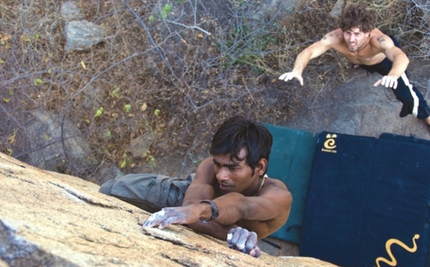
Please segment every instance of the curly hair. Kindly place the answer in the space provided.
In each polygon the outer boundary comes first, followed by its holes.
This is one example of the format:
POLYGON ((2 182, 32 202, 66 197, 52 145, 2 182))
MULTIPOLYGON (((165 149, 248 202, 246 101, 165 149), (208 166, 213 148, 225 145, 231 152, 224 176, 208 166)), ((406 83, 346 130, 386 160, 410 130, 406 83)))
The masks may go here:
POLYGON ((361 4, 351 4, 344 9, 340 17, 339 22, 339 27, 343 30, 341 31, 346 31, 354 27, 358 27, 363 32, 368 32, 375 28, 374 15, 368 10, 367 10, 365 5, 361 4))

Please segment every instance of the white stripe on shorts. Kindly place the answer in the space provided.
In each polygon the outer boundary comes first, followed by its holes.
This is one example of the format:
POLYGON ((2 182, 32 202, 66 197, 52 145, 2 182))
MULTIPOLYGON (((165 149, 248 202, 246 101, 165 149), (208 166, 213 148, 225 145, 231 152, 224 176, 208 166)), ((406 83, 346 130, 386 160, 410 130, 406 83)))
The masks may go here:
POLYGON ((401 76, 402 79, 405 83, 409 89, 410 93, 413 98, 413 107, 412 112, 413 116, 417 117, 418 113, 419 100, 416 94, 413 90, 413 86, 411 85, 407 76, 404 72, 401 76))

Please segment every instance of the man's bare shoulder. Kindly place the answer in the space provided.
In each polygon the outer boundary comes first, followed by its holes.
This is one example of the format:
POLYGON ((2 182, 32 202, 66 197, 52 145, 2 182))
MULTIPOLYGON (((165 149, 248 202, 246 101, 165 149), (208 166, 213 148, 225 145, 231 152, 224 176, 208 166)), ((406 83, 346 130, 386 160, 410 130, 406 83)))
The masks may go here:
POLYGON ((214 181, 215 177, 214 168, 213 157, 208 157, 203 160, 198 166, 196 172, 195 180, 199 182, 211 184, 214 181))
POLYGON ((343 33, 341 29, 336 29, 326 34, 320 41, 323 44, 332 46, 343 42, 343 33))
POLYGON ((369 42, 371 46, 379 48, 385 48, 394 46, 394 44, 391 38, 387 35, 382 32, 378 29, 374 29, 371 31, 370 40, 369 42))
POLYGON ((288 189, 284 182, 276 178, 271 178, 267 177, 265 183, 263 187, 263 189, 266 189, 270 191, 273 190, 283 190, 288 191, 288 189))
POLYGON ((205 159, 201 162, 197 168, 194 179, 189 186, 187 190, 184 198, 183 205, 187 205, 200 202, 200 200, 205 199, 213 199, 216 195, 214 186, 216 179, 213 168, 213 164, 212 157, 210 157, 205 159))
POLYGON ((292 195, 285 183, 278 179, 274 178, 266 178, 265 184, 257 194, 256 196, 257 196, 269 199, 279 207, 283 207, 285 208, 285 212, 289 211, 292 201, 292 195))

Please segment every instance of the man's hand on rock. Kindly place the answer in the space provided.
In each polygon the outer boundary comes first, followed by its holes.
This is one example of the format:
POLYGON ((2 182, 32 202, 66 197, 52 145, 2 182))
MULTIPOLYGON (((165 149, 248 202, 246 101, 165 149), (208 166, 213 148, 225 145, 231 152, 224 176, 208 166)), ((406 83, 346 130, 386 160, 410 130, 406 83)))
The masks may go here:
POLYGON ((199 219, 199 215, 192 207, 188 206, 184 206, 180 207, 176 207, 164 208, 160 211, 154 213, 144 222, 143 227, 153 227, 158 226, 159 229, 162 229, 172 224, 187 224, 195 222, 199 219))
POLYGON ((398 81, 397 83, 398 78, 394 76, 383 76, 383 78, 377 81, 374 85, 376 87, 380 85, 384 86, 388 88, 391 88, 396 89, 397 87, 398 81))
POLYGON ((261 254, 261 249, 257 246, 258 238, 256 233, 240 227, 236 227, 229 230, 227 237, 227 241, 230 248, 237 250, 250 255, 254 257, 259 257, 261 254))

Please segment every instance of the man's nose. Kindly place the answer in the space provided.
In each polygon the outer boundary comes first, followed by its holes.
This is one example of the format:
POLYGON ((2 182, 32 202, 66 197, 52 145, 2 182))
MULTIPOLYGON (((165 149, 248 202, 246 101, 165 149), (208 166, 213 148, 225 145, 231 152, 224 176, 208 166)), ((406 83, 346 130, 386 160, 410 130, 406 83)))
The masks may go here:
POLYGON ((229 179, 229 172, 228 168, 220 168, 217 174, 216 175, 217 180, 220 181, 225 181, 229 179))

